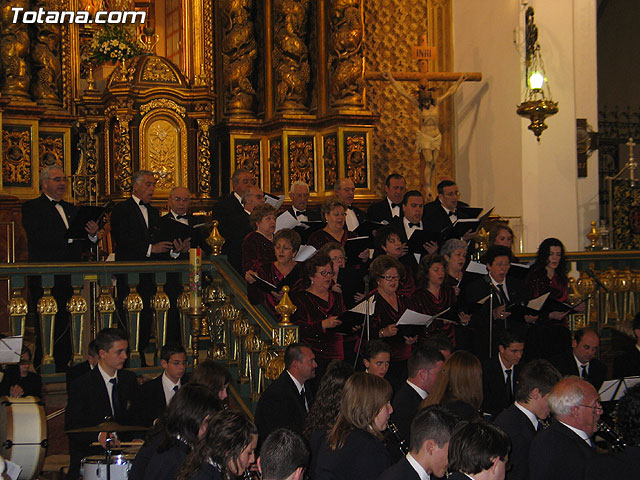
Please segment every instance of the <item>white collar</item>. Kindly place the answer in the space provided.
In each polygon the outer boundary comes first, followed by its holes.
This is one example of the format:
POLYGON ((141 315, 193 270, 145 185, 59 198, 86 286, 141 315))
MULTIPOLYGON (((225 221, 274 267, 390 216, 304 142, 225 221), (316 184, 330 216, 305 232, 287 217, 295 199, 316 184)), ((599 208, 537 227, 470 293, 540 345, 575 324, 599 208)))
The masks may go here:
POLYGON ((298 391, 298 393, 301 393, 304 387, 304 385, 299 382, 287 369, 287 372, 290 377, 294 383, 298 391))
POLYGON ((428 396, 428 392, 424 390, 415 384, 413 383, 408 379, 407 378, 406 382, 409 386, 413 388, 420 396, 423 400, 428 396))
MULTIPOLYGON (((449 215, 449 212, 453 212, 453 210, 449 210, 442 202, 442 201, 439 200, 441 206, 447 215, 449 215)), ((456 216, 457 218, 457 215, 456 216)))
POLYGON ((419 462, 410 454, 412 453, 407 453, 406 458, 409 463, 419 476, 421 480, 430 480, 430 476, 429 475, 419 462))
POLYGON ((635 347, 639 352, 640 350, 640 344, 637 344, 636 342, 635 347))
POLYGON ((503 282, 499 283, 489 274, 489 277, 494 287, 498 288, 498 285, 502 285, 506 292, 506 283, 507 281, 506 276, 503 282))
POLYGON ((136 196, 132 194, 132 196, 131 196, 135 203, 139 206, 140 206, 141 199, 136 196))
MULTIPOLYGON (((170 212, 174 217, 174 218, 178 218, 176 217, 180 214, 178 214, 171 209, 170 212)), ((183 214, 186 215, 188 214, 183 214)))
POLYGON ((524 413, 532 424, 535 430, 537 430, 539 422, 539 421, 535 414, 528 409, 528 408, 516 401, 514 404, 522 413, 524 413))
POLYGON ((571 426, 565 423, 566 422, 559 421, 561 424, 565 426, 571 430, 575 433, 587 443, 591 446, 591 443, 590 436, 585 432, 577 428, 571 426))
POLYGON ((241 196, 237 194, 238 193, 234 191, 233 194, 240 204, 242 204, 242 198, 241 196))
POLYGON ((181 387, 181 379, 179 379, 177 383, 174 383, 166 374, 166 370, 162 375, 162 383, 164 388, 172 391, 175 386, 181 387))
POLYGON ((98 368, 101 375, 105 383, 105 384, 109 383, 111 379, 116 378, 117 381, 117 370, 116 372, 113 376, 109 376, 109 374, 101 367, 100 363, 97 364, 98 368))
POLYGON ((512 373, 512 378, 513 376, 515 365, 514 365, 510 368, 506 367, 502 360, 500 353, 498 351, 498 355, 499 362, 502 368, 502 372, 504 376, 505 374, 505 370, 510 369, 512 373))
POLYGON ((47 194, 43 192, 44 195, 52 202, 59 202, 63 200, 62 197, 59 201, 55 200, 47 194))
POLYGON ((580 376, 581 374, 581 367, 583 366, 587 367, 588 370, 589 368, 590 362, 584 363, 580 362, 580 360, 572 353, 574 359, 578 367, 578 371, 580 376))
POLYGON ((407 217, 403 217, 403 221, 405 228, 410 229, 417 229, 422 230, 423 228, 422 220, 420 220, 419 225, 418 227, 413 226, 409 227, 409 223, 410 223, 407 217))

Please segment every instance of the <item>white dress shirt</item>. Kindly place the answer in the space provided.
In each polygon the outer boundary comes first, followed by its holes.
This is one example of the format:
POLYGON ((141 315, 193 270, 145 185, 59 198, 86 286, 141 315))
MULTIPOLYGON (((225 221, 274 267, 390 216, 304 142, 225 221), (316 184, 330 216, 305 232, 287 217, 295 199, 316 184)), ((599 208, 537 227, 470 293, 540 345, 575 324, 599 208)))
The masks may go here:
POLYGON ((430 476, 429 475, 426 471, 411 454, 411 453, 406 454, 406 458, 409 463, 416 472, 420 478, 420 480, 430 480, 430 476))
POLYGON ((351 208, 349 207, 346 211, 346 220, 345 220, 347 227, 348 231, 354 231, 359 226, 359 222, 356 215, 355 211, 351 208))
POLYGON ((176 383, 172 382, 168 377, 164 371, 162 377, 162 383, 166 404, 168 405, 177 392, 174 389, 174 387, 178 386, 178 390, 181 386, 181 379, 176 383))
POLYGON ((524 413, 532 424, 535 430, 537 431, 539 423, 539 421, 535 414, 530 411, 525 407, 519 403, 518 402, 514 402, 515 406, 522 412, 524 413))

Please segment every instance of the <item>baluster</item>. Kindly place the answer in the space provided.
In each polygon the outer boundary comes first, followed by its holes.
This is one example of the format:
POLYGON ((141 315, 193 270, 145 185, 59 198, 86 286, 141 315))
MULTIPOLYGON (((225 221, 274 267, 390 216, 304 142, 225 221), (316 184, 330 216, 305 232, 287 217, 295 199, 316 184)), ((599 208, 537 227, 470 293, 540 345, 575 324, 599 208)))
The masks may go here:
POLYGON ((187 284, 183 284, 183 292, 178 296, 177 305, 180 313, 179 313, 182 343, 187 353, 187 358, 193 358, 191 330, 191 320, 189 316, 189 311, 191 307, 190 302, 190 286, 187 284))
POLYGON ((42 279, 44 292, 37 305, 37 312, 40 318, 40 323, 43 355, 42 362, 42 373, 55 373, 55 366, 53 357, 55 318, 58 311, 58 306, 56 300, 51 294, 53 278, 44 276, 42 279), (44 284, 49 282, 49 286, 44 284))
POLYGON ((166 343, 167 337, 168 311, 170 307, 170 301, 168 296, 164 290, 164 284, 158 283, 156 292, 152 298, 151 305, 154 312, 156 345, 156 364, 158 364, 159 366, 161 349, 166 343))
POLYGON ((254 370, 255 369, 259 370, 257 358, 265 342, 259 337, 256 326, 251 326, 249 335, 246 338, 244 344, 246 352, 247 374, 248 372, 249 382, 251 389, 251 400, 255 402, 259 399, 259 395, 256 383, 259 376, 254 370))
POLYGON ((14 336, 24 336, 26 327, 26 318, 28 311, 28 305, 25 299, 22 295, 22 288, 12 288, 9 306, 10 324, 11 334, 14 336))
POLYGON ((140 324, 141 312, 143 309, 143 301, 137 290, 137 285, 132 285, 129 282, 129 293, 126 297, 123 303, 127 313, 127 325, 129 336, 130 359, 129 361, 131 367, 141 367, 141 355, 139 351, 140 329, 140 324))
POLYGON ((268 363, 278 354, 269 349, 266 342, 263 342, 261 351, 258 356, 258 365, 259 369, 258 374, 258 378, 256 384, 256 393, 258 397, 262 394, 265 388, 266 371, 268 363))
POLYGON ((81 287, 76 284, 78 279, 73 276, 73 294, 67 302, 66 308, 71 317, 71 335, 72 357, 72 364, 81 363, 84 359, 84 355, 85 315, 88 310, 87 300, 81 294, 81 287))
POLYGON ((234 306, 232 302, 231 296, 228 296, 224 304, 221 308, 222 316, 225 322, 225 347, 228 354, 227 365, 232 366, 230 365, 238 364, 238 351, 236 347, 235 340, 233 346, 231 343, 231 337, 230 333, 236 320, 239 318, 241 313, 239 309, 234 306))
POLYGON ((116 309, 115 301, 111 293, 111 289, 109 285, 102 285, 100 288, 100 293, 97 302, 97 308, 99 313, 98 330, 99 331, 105 328, 110 328, 114 327, 114 313, 116 309))
POLYGON ((244 343, 243 339, 249 334, 250 326, 246 318, 243 315, 234 322, 233 330, 236 338, 235 339, 237 347, 238 357, 238 383, 248 383, 249 377, 246 367, 246 360, 245 358, 247 354, 243 347, 244 347, 244 343))

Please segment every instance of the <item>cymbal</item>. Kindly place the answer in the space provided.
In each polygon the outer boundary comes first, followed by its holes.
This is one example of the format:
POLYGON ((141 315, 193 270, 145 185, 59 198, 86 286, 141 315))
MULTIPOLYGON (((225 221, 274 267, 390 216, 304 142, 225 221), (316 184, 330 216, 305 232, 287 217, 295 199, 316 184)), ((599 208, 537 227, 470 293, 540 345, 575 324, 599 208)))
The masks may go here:
POLYGON ((81 433, 104 432, 116 432, 139 431, 145 431, 149 430, 149 427, 141 426, 136 426, 122 425, 112 421, 107 421, 94 426, 92 426, 79 428, 70 430, 66 430, 65 433, 81 433))

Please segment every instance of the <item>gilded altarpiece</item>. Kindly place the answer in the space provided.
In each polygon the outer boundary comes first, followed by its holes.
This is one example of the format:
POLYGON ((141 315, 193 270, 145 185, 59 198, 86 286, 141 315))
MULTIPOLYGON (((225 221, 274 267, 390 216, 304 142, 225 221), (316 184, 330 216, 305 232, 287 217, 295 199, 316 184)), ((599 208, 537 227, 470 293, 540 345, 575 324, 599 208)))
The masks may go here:
MULTIPOLYGON (((366 70, 418 72, 417 62, 411 58, 411 47, 419 44, 420 36, 427 34, 429 45, 437 46, 437 59, 429 62, 429 71, 451 71, 453 66, 452 51, 452 23, 451 0, 421 0, 413 3, 402 0, 368 0, 364 3, 365 15, 366 70)), ((415 149, 416 133, 419 128, 419 119, 408 103, 385 81, 368 81, 367 86, 367 99, 369 108, 380 117, 374 129, 371 151, 375 190, 382 194, 385 177, 390 173, 396 171, 404 175, 410 188, 422 189, 424 165, 415 149)), ((440 116, 440 128, 443 137, 440 155, 436 162, 436 179, 454 176, 453 141, 452 137, 453 113, 452 103, 448 100, 442 106, 440 116)), ((418 82, 402 82, 407 91, 417 93, 418 82)), ((428 87, 447 88, 448 83, 432 82, 428 87)))

